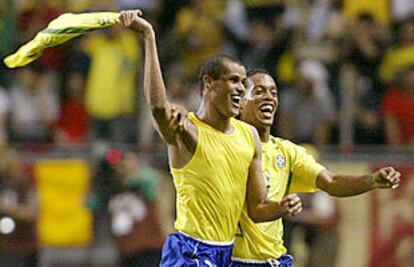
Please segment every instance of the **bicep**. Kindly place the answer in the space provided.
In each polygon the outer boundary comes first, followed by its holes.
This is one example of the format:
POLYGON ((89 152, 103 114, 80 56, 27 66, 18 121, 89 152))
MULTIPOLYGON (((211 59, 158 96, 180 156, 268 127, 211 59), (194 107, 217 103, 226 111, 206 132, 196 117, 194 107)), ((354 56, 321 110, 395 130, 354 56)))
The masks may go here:
POLYGON ((324 170, 322 170, 318 175, 316 179, 316 184, 317 188, 329 193, 330 191, 330 185, 332 184, 333 178, 333 173, 326 169, 324 170))
POLYGON ((249 174, 247 188, 246 198, 249 209, 251 205, 256 205, 262 203, 266 198, 266 186, 263 178, 262 171, 262 154, 260 140, 256 131, 254 133, 255 149, 255 153, 251 164, 249 168, 249 174))

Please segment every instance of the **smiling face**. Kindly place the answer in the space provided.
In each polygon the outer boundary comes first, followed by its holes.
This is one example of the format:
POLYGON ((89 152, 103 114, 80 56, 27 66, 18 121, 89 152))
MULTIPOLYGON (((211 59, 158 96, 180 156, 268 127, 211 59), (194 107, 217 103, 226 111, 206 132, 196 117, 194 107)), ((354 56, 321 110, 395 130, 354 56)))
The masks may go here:
POLYGON ((242 101, 241 118, 244 121, 254 126, 258 129, 269 127, 273 124, 274 118, 278 105, 278 98, 277 96, 278 92, 276 84, 274 80, 270 75, 263 73, 257 73, 249 77, 248 76, 246 94, 242 101))
POLYGON ((220 114, 225 117, 233 117, 239 115, 240 111, 241 101, 244 95, 245 88, 244 84, 246 80, 246 71, 243 65, 240 65, 239 63, 228 60, 223 60, 223 72, 218 79, 213 79, 212 77, 208 76, 205 77, 205 82, 212 104, 218 112, 220 114))

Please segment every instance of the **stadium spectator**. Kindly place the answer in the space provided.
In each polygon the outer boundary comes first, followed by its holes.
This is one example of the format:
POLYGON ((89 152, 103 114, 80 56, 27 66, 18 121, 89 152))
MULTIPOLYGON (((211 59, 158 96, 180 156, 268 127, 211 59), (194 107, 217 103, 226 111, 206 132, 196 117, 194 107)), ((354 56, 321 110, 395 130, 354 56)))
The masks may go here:
POLYGON ((412 16, 407 18, 399 24, 398 28, 398 32, 397 41, 395 45, 390 47, 386 50, 385 55, 380 67, 380 76, 382 81, 386 86, 390 86, 394 82, 396 78, 396 74, 405 68, 411 65, 414 65, 414 16, 412 16))
POLYGON ((388 144, 393 145, 409 144, 414 145, 414 70, 414 66, 412 66, 401 72, 401 82, 399 88, 392 88, 386 92, 381 104, 381 109, 384 116, 386 139, 388 144))
POLYGON ((72 72, 67 75, 66 86, 65 85, 66 92, 66 96, 61 105, 61 110, 59 118, 55 127, 54 137, 56 144, 67 145, 81 144, 86 141, 88 134, 88 116, 84 101, 84 78, 80 73, 72 72))
POLYGON ((0 146, 0 156, 2 160, 0 162, 0 266, 37 267, 37 242, 36 225, 37 217, 35 191, 33 181, 29 179, 23 171, 23 165, 18 152, 5 146, 0 146))
POLYGON ((86 37, 83 43, 83 48, 90 60, 90 67, 86 77, 85 101, 88 113, 91 119, 91 137, 116 142, 135 142, 137 133, 133 125, 136 125, 136 105, 137 101, 136 88, 136 80, 138 73, 137 67, 141 54, 141 50, 136 38, 132 32, 125 31, 121 31, 119 27, 114 26, 92 34, 86 37))
POLYGON ((292 36, 290 31, 280 22, 281 18, 278 17, 271 21, 267 21, 262 17, 258 17, 250 21, 250 29, 247 42, 247 46, 242 55, 242 59, 247 66, 260 66, 266 69, 271 73, 275 73, 277 64, 278 64, 280 58, 287 48, 289 43, 288 41, 292 36))
POLYGON ((180 50, 186 74, 190 77, 194 77, 196 73, 197 68, 204 59, 210 55, 218 53, 222 51, 225 40, 225 36, 223 30, 223 18, 224 14, 222 12, 224 5, 223 1, 211 0, 213 1, 194 0, 187 6, 182 7, 177 13, 173 33, 177 36, 178 46, 180 50))
POLYGON ((0 148, 4 146, 8 143, 7 120, 9 112, 10 107, 9 106, 9 97, 8 93, 5 89, 0 86, 0 148))
MULTIPOLYGON (((390 22, 391 14, 390 6, 388 0, 368 0, 360 1, 346 0, 342 0, 343 12, 345 16, 346 16, 348 20, 353 20, 357 18, 361 14, 369 14, 378 22, 382 24, 386 24, 390 22)), ((320 0, 323 1, 325 0, 320 0)))
POLYGON ((383 57, 383 52, 387 46, 387 33, 382 25, 378 23, 368 14, 360 14, 355 21, 349 25, 350 37, 348 40, 348 47, 349 51, 347 56, 350 62, 357 70, 359 75, 365 80, 364 85, 366 87, 365 91, 371 91, 372 97, 379 97, 375 94, 380 91, 379 66, 383 57))
POLYGON ((283 118, 280 122, 280 135, 296 142, 300 142, 318 144, 325 144, 329 143, 330 133, 334 120, 336 111, 333 102, 332 96, 327 84, 327 73, 325 67, 318 61, 309 60, 301 62, 298 66, 295 86, 285 90, 285 93, 281 95, 281 118, 283 118))
MULTIPOLYGON (((12 52, 16 45, 19 36, 17 33, 17 12, 14 1, 10 0, 0 1, 0 12, 2 15, 0 19, 0 36, 3 36, 0 39, 0 58, 3 58, 12 52)), ((9 86, 11 79, 9 70, 7 70, 3 63, 0 63, 0 86, 6 87, 9 86)))
POLYGON ((119 267, 146 266, 158 266, 160 261, 162 243, 165 237, 159 216, 159 208, 157 203, 159 199, 159 183, 161 178, 160 174, 149 165, 142 160, 138 158, 136 154, 131 152, 112 147, 105 154, 98 164, 97 174, 95 179, 94 198, 101 201, 94 203, 95 207, 103 207, 108 214, 111 232, 116 241, 119 255, 119 267))
POLYGON ((19 69, 17 73, 18 77, 14 82, 10 89, 10 120, 11 140, 19 142, 47 142, 51 141, 51 126, 56 121, 59 111, 59 104, 56 81, 54 80, 54 76, 50 76, 36 65, 31 65, 25 68, 19 69))

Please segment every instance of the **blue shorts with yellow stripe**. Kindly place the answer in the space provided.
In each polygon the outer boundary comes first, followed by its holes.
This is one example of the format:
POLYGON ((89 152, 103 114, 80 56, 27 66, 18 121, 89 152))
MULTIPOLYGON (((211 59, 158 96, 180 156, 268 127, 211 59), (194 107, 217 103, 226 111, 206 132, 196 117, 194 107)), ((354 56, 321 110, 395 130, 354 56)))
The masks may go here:
POLYGON ((163 246, 162 257, 160 265, 162 267, 178 267, 185 266, 192 267, 190 266, 199 267, 215 267, 230 266, 231 262, 231 256, 233 248, 233 243, 217 243, 206 241, 196 239, 180 232, 176 232, 169 235, 163 246))
POLYGON ((292 267, 293 259, 292 255, 286 254, 277 259, 273 259, 265 261, 256 261, 250 260, 234 259, 232 260, 231 267, 292 267))

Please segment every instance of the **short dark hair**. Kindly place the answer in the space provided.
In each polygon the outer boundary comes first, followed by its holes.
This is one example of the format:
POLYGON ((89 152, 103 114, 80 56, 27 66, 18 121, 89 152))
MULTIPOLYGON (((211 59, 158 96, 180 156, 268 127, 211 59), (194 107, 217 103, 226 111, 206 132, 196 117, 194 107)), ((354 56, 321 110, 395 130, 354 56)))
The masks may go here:
POLYGON ((219 79, 224 72, 225 71, 224 62, 226 60, 236 63, 242 66, 244 66, 242 62, 237 58, 232 56, 226 55, 213 55, 206 59, 200 66, 198 74, 198 79, 200 86, 201 93, 203 92, 204 86, 203 78, 206 74, 216 80, 219 79))
POLYGON ((247 77, 249 77, 253 76, 257 74, 264 74, 268 75, 272 77, 269 72, 265 69, 261 68, 252 68, 247 71, 247 77))

